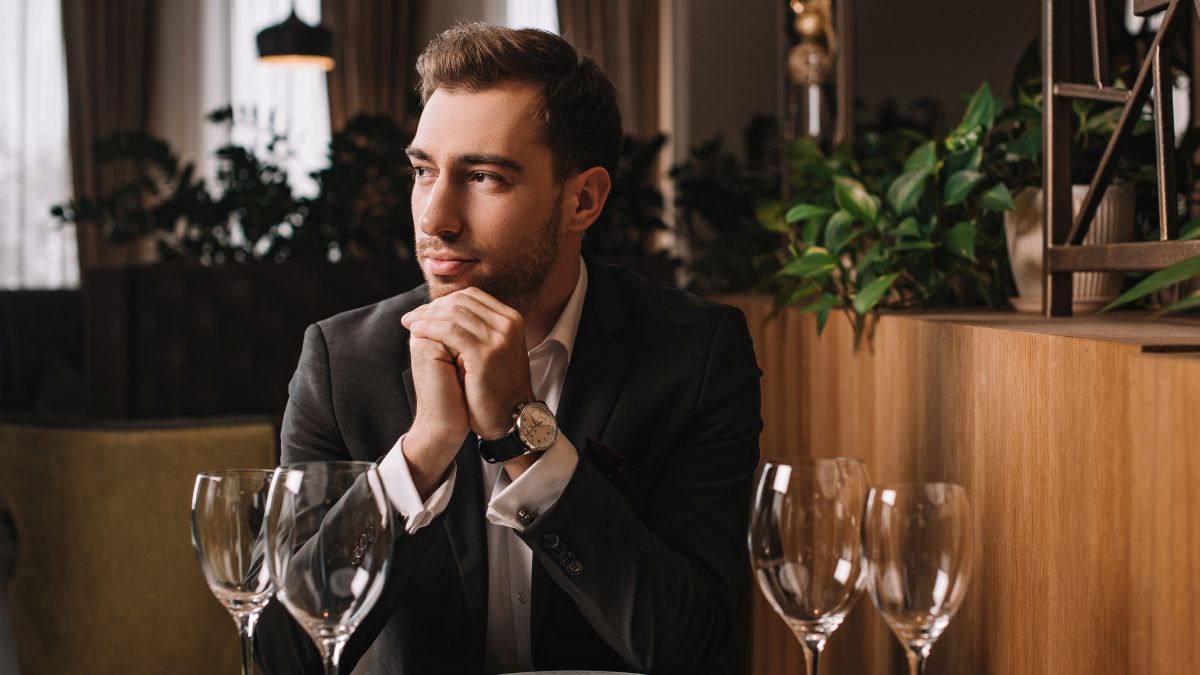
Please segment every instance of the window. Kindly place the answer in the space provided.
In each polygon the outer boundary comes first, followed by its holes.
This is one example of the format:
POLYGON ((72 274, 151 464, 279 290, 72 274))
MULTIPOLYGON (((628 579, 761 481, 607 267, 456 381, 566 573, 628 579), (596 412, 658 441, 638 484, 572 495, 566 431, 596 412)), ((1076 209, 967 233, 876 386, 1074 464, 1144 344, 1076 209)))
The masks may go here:
POLYGON ((72 195, 68 135, 66 70, 59 3, 39 0, 0 0, 0 92, 5 93, 0 98, 0 288, 54 288, 78 286, 79 278, 74 226, 63 227, 49 213, 50 206, 72 195))
POLYGON ((507 0, 505 14, 505 25, 514 28, 532 27, 555 33, 559 33, 557 6, 555 0, 507 0))

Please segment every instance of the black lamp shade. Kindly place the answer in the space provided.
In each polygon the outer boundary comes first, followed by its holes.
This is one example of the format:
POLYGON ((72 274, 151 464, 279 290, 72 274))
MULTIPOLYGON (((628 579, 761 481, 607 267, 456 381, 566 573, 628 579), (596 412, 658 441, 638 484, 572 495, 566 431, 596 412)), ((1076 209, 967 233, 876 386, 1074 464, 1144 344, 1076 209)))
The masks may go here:
POLYGON ((279 24, 266 28, 257 34, 257 43, 260 61, 286 65, 315 66, 327 71, 334 67, 331 31, 321 26, 312 26, 300 20, 293 11, 286 20, 279 24))

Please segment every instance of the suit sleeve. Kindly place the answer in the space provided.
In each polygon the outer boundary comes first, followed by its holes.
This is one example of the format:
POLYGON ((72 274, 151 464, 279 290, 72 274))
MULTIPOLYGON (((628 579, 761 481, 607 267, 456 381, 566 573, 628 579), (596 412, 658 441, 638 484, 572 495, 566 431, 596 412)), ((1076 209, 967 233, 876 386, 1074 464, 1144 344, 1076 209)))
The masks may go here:
MULTIPOLYGON (((289 386, 289 397, 281 428, 281 463, 352 460, 339 428, 334 407, 329 356, 324 333, 319 325, 313 324, 307 329, 299 362, 289 386)), ((261 615, 255 633, 255 654, 262 671, 272 674, 324 673, 321 659, 310 637, 303 631, 277 599, 272 599, 261 615)), ((348 673, 373 641, 397 607, 397 592, 405 580, 405 561, 416 559, 430 546, 437 528, 425 527, 415 534, 406 535, 406 526, 397 512, 394 530, 397 536, 393 553, 393 570, 376 604, 355 631, 342 656, 341 669, 348 673)), ((341 541, 341 545, 325 544, 321 549, 329 551, 343 550, 347 556, 361 536, 362 527, 356 524, 353 514, 338 517, 336 508, 330 512, 331 527, 322 526, 321 536, 341 541)), ((304 549, 296 553, 302 564, 304 549)))
POLYGON ((761 429, 759 371, 742 312, 727 307, 716 324, 698 398, 687 429, 667 460, 646 513, 639 517, 624 497, 587 457, 581 457, 576 471, 554 507, 535 519, 520 535, 542 562, 557 585, 571 597, 592 627, 626 660, 630 668, 641 672, 684 673, 701 671, 714 662, 730 637, 735 588, 742 584, 748 568, 745 542, 752 478, 757 464, 761 429))

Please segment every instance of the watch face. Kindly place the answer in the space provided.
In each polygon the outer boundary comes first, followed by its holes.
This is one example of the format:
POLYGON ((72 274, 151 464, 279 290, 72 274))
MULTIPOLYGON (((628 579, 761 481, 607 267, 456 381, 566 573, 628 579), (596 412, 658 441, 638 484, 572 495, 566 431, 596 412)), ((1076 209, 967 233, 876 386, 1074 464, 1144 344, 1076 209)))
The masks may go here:
POLYGON ((557 428, 554 416, 546 406, 538 402, 527 404, 521 411, 518 424, 518 430, 522 441, 535 450, 543 451, 549 449, 557 438, 557 428))

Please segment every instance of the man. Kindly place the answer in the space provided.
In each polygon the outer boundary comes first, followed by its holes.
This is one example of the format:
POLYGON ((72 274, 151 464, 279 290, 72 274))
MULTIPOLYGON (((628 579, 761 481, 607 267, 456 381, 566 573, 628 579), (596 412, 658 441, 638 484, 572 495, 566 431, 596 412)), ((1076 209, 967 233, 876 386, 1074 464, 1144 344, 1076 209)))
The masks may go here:
MULTIPOLYGON (((757 367, 743 316, 737 310, 649 284, 624 269, 581 260, 582 237, 600 214, 610 191, 622 133, 613 87, 592 61, 550 33, 473 24, 454 27, 433 40, 418 61, 424 110, 409 152, 414 176, 412 200, 418 258, 428 284, 402 295, 310 326, 282 425, 282 462, 376 458, 402 526, 394 548, 395 563, 380 599, 351 639, 342 660, 345 673, 374 642, 370 673, 498 673, 560 668, 696 674, 729 672, 717 660, 732 635, 747 576, 745 531, 761 426, 757 367)), ((320 672, 320 663, 309 641, 274 602, 257 629, 260 658, 270 672, 320 672)))

